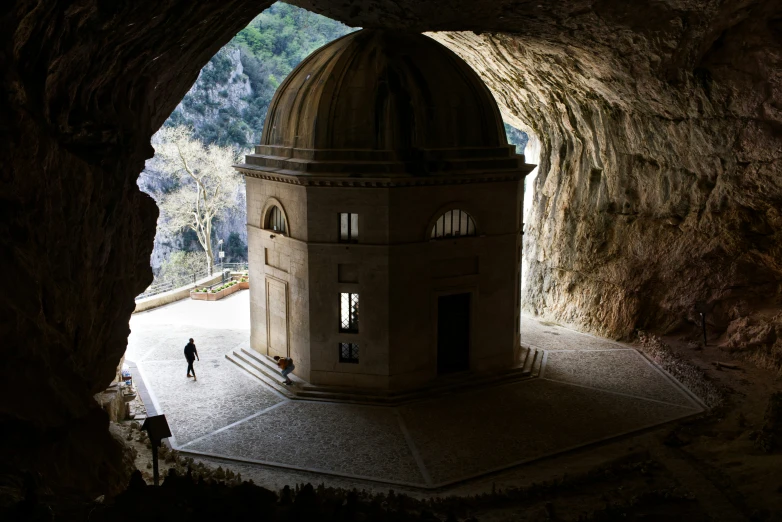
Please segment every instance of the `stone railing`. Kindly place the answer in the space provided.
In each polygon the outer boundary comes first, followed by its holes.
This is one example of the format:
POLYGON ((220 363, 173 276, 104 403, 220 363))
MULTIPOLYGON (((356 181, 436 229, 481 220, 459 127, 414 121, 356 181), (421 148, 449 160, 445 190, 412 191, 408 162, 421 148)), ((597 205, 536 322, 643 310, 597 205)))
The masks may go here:
POLYGON ((192 289, 198 287, 209 286, 222 280, 222 273, 218 273, 200 280, 195 283, 177 288, 152 296, 136 300, 136 307, 133 313, 137 313, 155 308, 177 301, 188 298, 192 289))

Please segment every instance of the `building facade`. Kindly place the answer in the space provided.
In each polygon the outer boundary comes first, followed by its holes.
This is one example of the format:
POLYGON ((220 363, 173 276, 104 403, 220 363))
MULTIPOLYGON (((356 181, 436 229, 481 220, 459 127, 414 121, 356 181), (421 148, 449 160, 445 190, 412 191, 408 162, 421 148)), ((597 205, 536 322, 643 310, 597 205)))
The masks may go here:
POLYGON ((362 29, 320 48, 289 75, 272 99, 261 143, 237 169, 246 176, 252 331, 252 348, 265 356, 291 356, 296 364, 295 374, 313 384, 393 390, 419 387, 447 373, 507 368, 514 364, 518 343, 523 178, 532 168, 508 145, 496 102, 476 74, 457 56, 425 35, 362 29))

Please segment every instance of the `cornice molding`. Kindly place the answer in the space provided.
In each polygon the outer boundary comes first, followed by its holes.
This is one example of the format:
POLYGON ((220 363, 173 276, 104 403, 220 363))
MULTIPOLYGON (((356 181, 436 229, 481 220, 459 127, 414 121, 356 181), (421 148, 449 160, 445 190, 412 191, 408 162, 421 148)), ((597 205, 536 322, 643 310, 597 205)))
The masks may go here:
POLYGON ((395 178, 338 177, 290 175, 270 172, 235 166, 236 170, 248 177, 296 185, 312 187, 349 187, 372 188, 387 188, 421 186, 454 185, 465 184, 503 182, 519 180, 528 174, 521 170, 494 172, 490 174, 457 175, 445 176, 419 177, 408 176, 395 178))

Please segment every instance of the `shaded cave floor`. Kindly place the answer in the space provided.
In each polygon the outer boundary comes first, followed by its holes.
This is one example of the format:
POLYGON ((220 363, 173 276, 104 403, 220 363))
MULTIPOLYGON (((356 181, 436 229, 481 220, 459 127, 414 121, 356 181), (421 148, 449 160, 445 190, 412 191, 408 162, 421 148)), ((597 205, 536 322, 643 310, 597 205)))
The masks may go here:
MULTIPOLYGON (((782 520, 782 454, 762 454, 755 449, 748 434, 759 428, 770 393, 782 389, 782 384, 773 373, 740 363, 741 370, 717 370, 711 362, 730 360, 717 346, 694 349, 688 339, 670 336, 662 339, 687 362, 701 368, 725 393, 725 406, 710 414, 702 413, 537 460, 433 490, 275 466, 202 455, 194 458, 212 468, 221 466, 276 492, 286 485, 311 483, 346 489, 358 488, 371 494, 388 493, 389 489, 422 499, 433 495, 483 498, 495 491, 526 491, 553 484, 549 493, 512 501, 470 510, 480 520, 550 520, 548 513, 551 502, 560 520, 578 520, 585 512, 597 515, 612 506, 632 504, 649 493, 673 494, 671 502, 657 501, 663 514, 643 520, 782 520), (648 463, 630 473, 615 471, 630 462, 648 463), (676 500, 676 494, 693 500, 700 515, 693 514, 693 506, 676 500)), ((166 360, 163 345, 172 345, 170 361, 179 364, 183 336, 205 334, 220 337, 223 330, 229 336, 221 349, 231 350, 230 341, 236 335, 236 347, 248 342, 250 331, 240 327, 249 324, 249 300, 246 292, 240 292, 208 309, 208 316, 192 316, 194 302, 183 301, 165 313, 133 315, 128 357, 141 360, 142 368, 156 360, 166 360)), ((626 349, 633 345, 615 343, 526 318, 526 342, 547 350, 563 349, 561 344, 579 340, 583 351, 606 342, 626 349)), ((135 463, 150 482, 150 451, 142 443, 132 442, 139 454, 135 463)), ((202 336, 199 344, 204 359, 219 359, 219 355, 202 336)), ((190 407, 197 419, 198 398, 190 396, 190 407)), ((250 379, 237 368, 232 367, 240 381, 250 379)), ((177 381, 184 365, 169 376, 177 381)), ((637 513, 650 513, 647 508, 638 508, 637 513)), ((486 451, 501 451, 483 444, 486 451)))
POLYGON ((127 357, 147 389, 152 405, 147 404, 149 412, 165 413, 174 434, 169 443, 180 452, 280 468, 418 488, 438 488, 698 414, 704 410, 700 403, 662 370, 633 348, 525 318, 522 327, 523 343, 546 350, 541 375, 537 379, 437 397, 397 407, 370 406, 287 399, 227 361, 224 353, 249 344, 249 313, 249 292, 240 292, 219 302, 183 301, 133 316, 127 357), (199 381, 186 378, 182 348, 188 337, 195 337, 202 360, 196 363, 199 381))

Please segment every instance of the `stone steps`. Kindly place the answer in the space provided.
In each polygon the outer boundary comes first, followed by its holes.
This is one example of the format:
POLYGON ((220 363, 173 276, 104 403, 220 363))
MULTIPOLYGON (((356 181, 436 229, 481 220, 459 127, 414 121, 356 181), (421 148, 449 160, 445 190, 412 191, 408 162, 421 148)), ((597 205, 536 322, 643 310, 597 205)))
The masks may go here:
POLYGON ((517 366, 504 371, 488 373, 473 373, 467 372, 443 377, 422 388, 398 391, 390 390, 364 389, 317 385, 311 384, 291 374, 294 385, 282 385, 282 378, 273 359, 246 349, 237 350, 225 357, 249 374, 290 399, 394 406, 444 394, 453 393, 467 389, 474 389, 500 385, 528 379, 539 375, 544 352, 534 349, 522 348, 517 366))
POLYGON ((228 360, 268 386, 289 398, 295 398, 295 394, 291 392, 288 386, 282 384, 282 377, 279 373, 273 374, 267 369, 265 365, 256 360, 256 359, 245 354, 245 350, 236 350, 229 354, 224 355, 228 360))
POLYGON ((539 376, 542 365, 543 356, 544 352, 533 348, 531 349, 527 348, 526 351, 525 360, 522 367, 524 372, 531 377, 535 377, 539 376))

